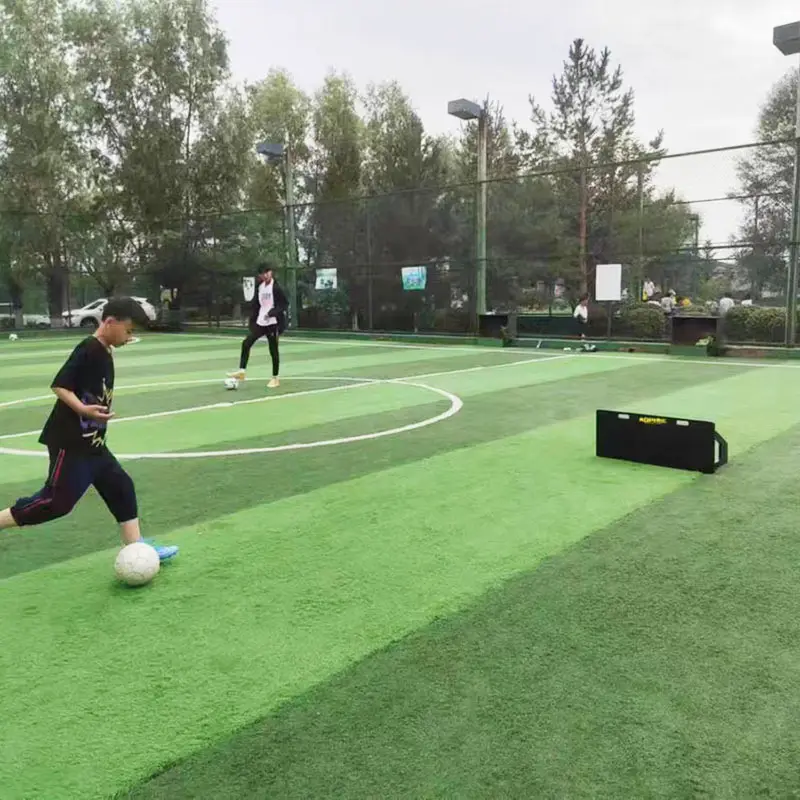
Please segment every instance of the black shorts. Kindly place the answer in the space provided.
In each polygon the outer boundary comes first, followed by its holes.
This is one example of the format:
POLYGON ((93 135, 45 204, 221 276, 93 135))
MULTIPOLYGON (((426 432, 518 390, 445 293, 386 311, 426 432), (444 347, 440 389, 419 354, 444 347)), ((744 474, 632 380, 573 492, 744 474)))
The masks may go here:
POLYGON ((91 486, 95 488, 117 521, 121 523, 136 519, 138 515, 136 494, 132 479, 108 450, 98 454, 87 454, 77 451, 49 447, 50 465, 47 481, 41 490, 29 497, 20 498, 11 509, 12 517, 19 526, 37 525, 64 516, 70 512, 91 486))

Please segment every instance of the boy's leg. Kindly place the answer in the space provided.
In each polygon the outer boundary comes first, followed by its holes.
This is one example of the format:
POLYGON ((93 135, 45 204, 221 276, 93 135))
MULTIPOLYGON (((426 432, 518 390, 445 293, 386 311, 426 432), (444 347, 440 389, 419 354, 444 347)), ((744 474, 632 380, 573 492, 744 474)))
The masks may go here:
POLYGON ((273 388, 279 386, 279 375, 280 361, 279 352, 278 335, 276 330, 273 330, 267 334, 267 338, 272 364, 272 379, 268 385, 273 388))
POLYGON ((32 526, 55 520, 68 514, 85 493, 92 481, 92 475, 83 458, 70 454, 63 450, 50 449, 50 466, 47 479, 43 488, 30 497, 19 498, 14 505, 0 513, 0 529, 32 526))
MULTIPOLYGON (((93 485, 120 526, 121 539, 125 545, 134 543, 142 540, 138 516, 138 504, 133 480, 111 453, 98 457, 94 470, 93 485)), ((155 546, 161 561, 171 558, 177 554, 178 550, 177 546, 155 546)))
POLYGON ((251 350, 255 342, 265 334, 265 330, 255 325, 242 342, 240 357, 239 369, 228 376, 233 377, 244 381, 251 350))

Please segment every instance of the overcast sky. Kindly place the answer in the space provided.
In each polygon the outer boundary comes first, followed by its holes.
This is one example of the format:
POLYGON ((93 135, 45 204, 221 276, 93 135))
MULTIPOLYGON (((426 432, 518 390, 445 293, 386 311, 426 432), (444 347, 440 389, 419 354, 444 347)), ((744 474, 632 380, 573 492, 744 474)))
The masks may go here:
MULTIPOLYGON (((524 122, 529 118, 528 94, 549 103, 550 80, 559 71, 573 39, 580 36, 597 49, 607 46, 636 94, 637 129, 644 140, 663 128, 671 153, 752 142, 758 109, 771 85, 795 64, 772 47, 772 27, 800 19, 800 4, 786 0, 565 0, 554 2, 511 0, 308 0, 295 4, 274 0, 216 0, 218 21, 229 38, 233 75, 236 80, 258 81, 272 66, 286 67, 301 88, 314 92, 330 68, 348 72, 359 85, 396 79, 406 90, 429 132, 457 131, 459 122, 446 114, 447 101, 462 96, 479 101, 488 94, 503 105, 508 118, 524 122)), ((734 154, 670 160, 660 169, 660 182, 675 186, 684 198, 692 200, 720 196, 734 188, 734 154)), ((724 243, 734 231, 739 212, 734 202, 697 205, 704 219, 703 237, 724 243)))

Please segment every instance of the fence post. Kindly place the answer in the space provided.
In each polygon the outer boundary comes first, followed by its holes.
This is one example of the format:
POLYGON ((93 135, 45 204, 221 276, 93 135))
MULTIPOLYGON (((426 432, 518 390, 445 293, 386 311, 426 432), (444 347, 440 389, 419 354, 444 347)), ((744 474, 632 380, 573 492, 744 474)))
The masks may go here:
POLYGON ((586 163, 585 160, 580 169, 579 178, 579 265, 581 280, 580 293, 588 292, 587 266, 588 200, 588 179, 586 163))
POLYGON ((792 204, 792 220, 791 231, 790 260, 787 281, 787 319, 785 335, 785 347, 794 347, 796 336, 797 297, 798 283, 798 262, 800 254, 800 68, 798 68, 796 82, 796 103, 794 174, 792 204))
POLYGON ((486 283, 487 279, 486 249, 487 241, 487 213, 488 129, 488 116, 485 110, 478 120, 478 142, 477 169, 478 173, 476 233, 477 283, 477 291, 476 296, 478 316, 487 313, 486 283))
POLYGON ((373 310, 373 274, 372 251, 371 228, 371 206, 370 197, 365 197, 366 213, 366 234, 367 256, 367 279, 368 297, 367 320, 367 327, 370 332, 374 329, 373 310))
POLYGON ((644 163, 640 162, 638 166, 637 184, 638 198, 638 263, 639 279, 637 289, 640 299, 642 298, 644 274, 644 163))
POLYGON ((290 313, 293 328, 299 328, 299 315, 297 285, 297 255, 295 219, 293 173, 293 166, 291 150, 287 143, 285 154, 285 180, 286 202, 286 213, 289 255, 288 260, 289 297, 290 313))

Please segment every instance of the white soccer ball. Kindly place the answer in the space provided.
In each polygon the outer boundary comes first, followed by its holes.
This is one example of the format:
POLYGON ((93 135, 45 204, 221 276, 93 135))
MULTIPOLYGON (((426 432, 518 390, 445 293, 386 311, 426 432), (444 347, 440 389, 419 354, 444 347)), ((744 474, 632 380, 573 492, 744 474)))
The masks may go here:
POLYGON ((9 340, 12 341, 17 341, 19 337, 18 336, 16 333, 13 333, 9 334, 9 340))
POLYGON ((239 386, 239 383, 238 379, 231 377, 225 379, 224 385, 227 390, 237 390, 239 386))
POLYGON ((117 556, 115 563, 115 571, 117 578, 129 586, 141 586, 150 582, 160 570, 160 561, 157 551, 151 546, 143 542, 136 542, 123 547, 117 556))

